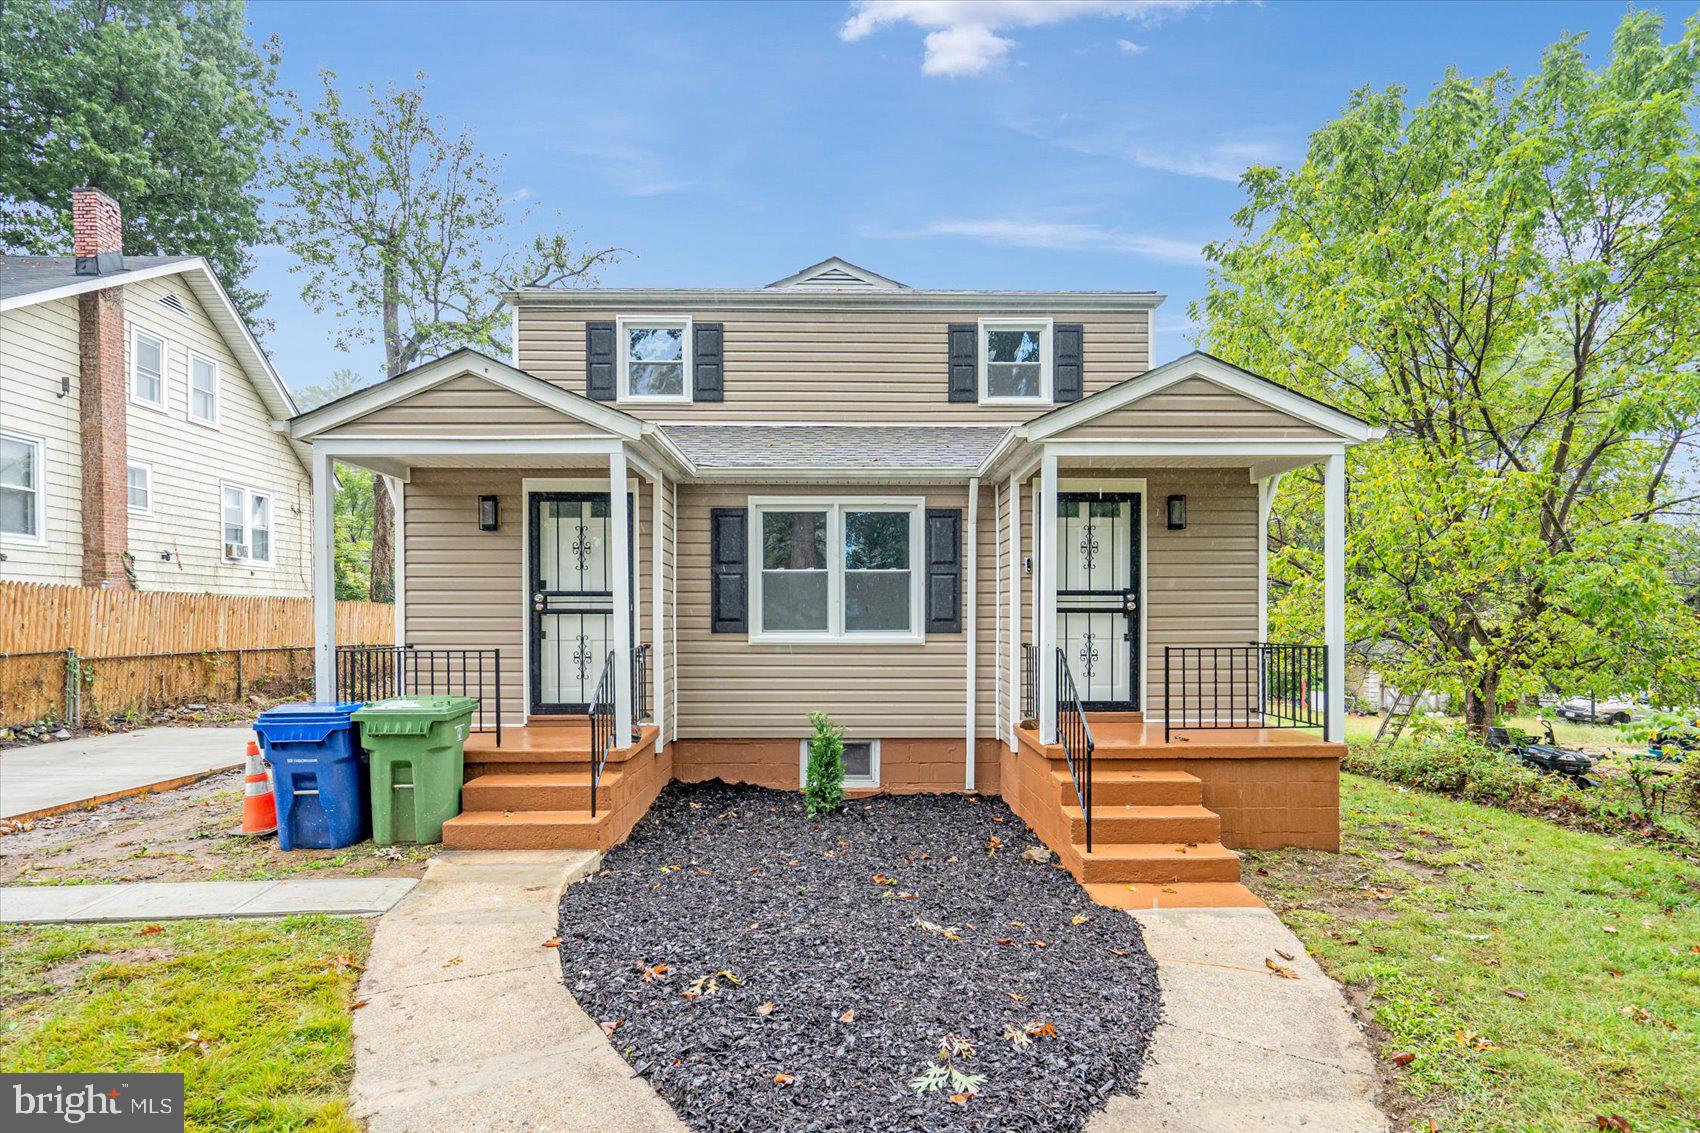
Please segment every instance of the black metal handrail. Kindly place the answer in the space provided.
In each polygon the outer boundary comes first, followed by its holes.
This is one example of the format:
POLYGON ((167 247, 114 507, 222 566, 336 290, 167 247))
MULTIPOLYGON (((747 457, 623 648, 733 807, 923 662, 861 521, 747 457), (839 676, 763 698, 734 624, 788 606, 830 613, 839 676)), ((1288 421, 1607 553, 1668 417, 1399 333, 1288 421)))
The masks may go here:
POLYGON ((1038 648, 1029 642, 1021 645, 1022 684, 1020 708, 1020 717, 1022 721, 1036 720, 1037 715, 1038 693, 1038 648))
POLYGON ((616 653, 610 650, 591 702, 589 712, 591 748, 590 813, 593 819, 596 815, 599 782, 609 753, 614 745, 615 719, 615 695, 616 653))
POLYGON ((447 694, 471 696, 479 703, 474 715, 473 731, 493 731, 498 748, 502 739, 502 685, 500 649, 496 648, 451 649, 388 645, 338 645, 336 652, 336 700, 368 702, 394 696, 447 694))
POLYGON ((637 645, 632 654, 632 677, 633 717, 634 721, 643 721, 650 720, 650 660, 652 653, 652 646, 648 643, 637 645))
POLYGON ((1087 853, 1093 852, 1093 777, 1092 768, 1095 745, 1090 726, 1064 652, 1059 647, 1056 651, 1056 731, 1084 816, 1087 853))
POLYGON ((1243 645, 1215 646, 1166 646, 1164 656, 1165 742, 1177 730, 1248 728, 1279 726, 1328 729, 1329 719, 1326 695, 1317 708, 1315 694, 1326 690, 1327 646, 1254 642, 1243 645))

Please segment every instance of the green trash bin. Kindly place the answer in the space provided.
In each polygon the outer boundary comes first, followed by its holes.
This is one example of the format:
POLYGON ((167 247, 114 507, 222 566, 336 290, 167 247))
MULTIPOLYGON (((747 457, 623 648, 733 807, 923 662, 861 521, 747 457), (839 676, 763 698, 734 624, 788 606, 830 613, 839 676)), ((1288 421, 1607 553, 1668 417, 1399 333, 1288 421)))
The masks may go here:
POLYGON ((374 842, 381 845, 402 843, 425 844, 441 842, 443 823, 460 812, 460 795, 464 770, 464 748, 477 700, 462 696, 433 695, 394 698, 366 705, 352 715, 359 727, 361 744, 368 754, 374 842))

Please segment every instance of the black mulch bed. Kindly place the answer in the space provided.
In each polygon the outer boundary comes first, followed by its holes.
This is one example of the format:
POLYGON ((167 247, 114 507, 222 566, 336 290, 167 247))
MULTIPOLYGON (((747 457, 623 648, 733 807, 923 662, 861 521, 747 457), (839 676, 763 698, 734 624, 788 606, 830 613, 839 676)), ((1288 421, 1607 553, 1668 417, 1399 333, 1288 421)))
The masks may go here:
POLYGON ((1133 1093, 1161 1006, 1155 970, 1134 918, 1093 904, 1063 869, 1019 856, 1040 843, 1000 800, 911 795, 848 802, 838 815, 810 820, 798 794, 716 783, 670 786, 594 878, 568 888, 562 900, 560 952, 566 984, 590 1016, 612 1030, 610 1041, 695 1130, 1074 1130, 1113 1093, 1133 1093), (947 1087, 921 1096, 909 1085, 936 1057, 946 1035, 964 1036, 975 1049, 953 1065, 985 1079, 969 1098, 947 1087), (716 990, 690 997, 692 982, 723 972, 716 990), (1003 1037, 1007 1026, 1032 1035, 1024 1046, 1003 1037))

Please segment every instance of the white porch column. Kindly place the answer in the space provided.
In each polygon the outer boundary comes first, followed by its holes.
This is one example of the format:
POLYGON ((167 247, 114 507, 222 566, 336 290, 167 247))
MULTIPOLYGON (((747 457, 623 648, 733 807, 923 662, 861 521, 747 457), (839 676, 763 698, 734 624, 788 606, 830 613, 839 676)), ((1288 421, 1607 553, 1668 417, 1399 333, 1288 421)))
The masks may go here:
POLYGON ((332 703, 336 694, 336 626, 334 554, 334 458, 315 445, 311 459, 312 501, 312 569, 314 641, 314 701, 332 703))
POLYGON ((1325 550, 1324 554, 1326 673, 1326 698, 1328 722, 1326 740, 1343 743, 1345 714, 1345 558, 1346 492, 1345 456, 1344 450, 1328 455, 1324 463, 1325 525, 1325 550))
POLYGON ((1009 548, 1010 573, 1009 582, 1009 622, 1011 630, 1008 660, 1010 697, 1009 712, 1009 747, 1012 752, 1017 750, 1016 728, 1021 721, 1022 687, 1021 647, 1022 639, 1021 610, 1021 560, 1022 556, 1021 535, 1022 526, 1021 485, 1016 475, 1012 473, 1008 483, 1009 548))
POLYGON ((665 716, 666 640, 663 595, 663 546, 665 527, 662 477, 656 476, 651 481, 651 591, 651 633, 652 641, 650 681, 651 693, 650 711, 658 730, 656 746, 658 752, 664 750, 666 739, 665 716))
POLYGON ((614 743, 621 748, 630 744, 632 732, 632 705, 631 664, 632 650, 631 532, 626 455, 623 445, 609 456, 609 523, 614 681, 614 743))
POLYGON ((1038 635, 1038 675, 1039 697, 1038 708, 1041 742, 1048 744, 1057 742, 1056 689, 1057 576, 1056 543, 1058 457, 1047 451, 1040 461, 1040 484, 1036 509, 1039 521, 1036 533, 1035 562, 1039 578, 1038 635))
POLYGON ((394 523, 392 591, 393 599, 394 643, 398 648, 406 645, 406 540, 405 481, 396 477, 384 476, 383 480, 390 493, 394 523))
POLYGON ((979 523, 978 512, 980 480, 976 477, 969 480, 965 530, 966 547, 965 624, 965 736, 966 744, 964 778, 964 788, 968 791, 975 791, 977 724, 977 652, 978 562, 979 523))

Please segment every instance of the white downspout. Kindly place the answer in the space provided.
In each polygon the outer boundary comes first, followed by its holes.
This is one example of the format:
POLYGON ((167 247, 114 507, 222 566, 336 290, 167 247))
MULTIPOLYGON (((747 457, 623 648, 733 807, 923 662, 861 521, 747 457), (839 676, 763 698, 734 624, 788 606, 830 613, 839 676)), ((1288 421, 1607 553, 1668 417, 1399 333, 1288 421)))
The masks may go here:
POLYGON ((1046 452, 1041 458, 1041 481, 1038 504, 1039 525, 1036 535, 1036 559, 1039 576, 1038 640, 1039 644, 1038 670, 1039 700, 1038 709, 1042 744, 1057 743, 1057 666, 1054 658, 1057 636, 1057 565, 1055 561, 1058 482, 1058 457, 1052 452, 1046 452))
POLYGON ((1009 713, 1009 747, 1012 752, 1018 750, 1017 730, 1021 721, 1021 707, 1023 700, 1023 677, 1021 663, 1022 624, 1021 613, 1022 552, 1021 533, 1023 518, 1021 503, 1021 485, 1016 475, 1012 473, 1008 482, 1009 553, 1010 569, 1009 614, 1011 637, 1008 659, 1010 696, 1009 713))
POLYGON ((965 733, 966 743, 964 786, 969 793, 976 789, 976 747, 977 615, 977 568, 979 479, 975 476, 968 481, 966 579, 965 593, 966 611, 965 625, 966 659, 965 733))
POLYGON ((663 479, 658 475, 651 483, 652 540, 650 549, 651 563, 651 685, 651 712, 657 728, 656 751, 665 751, 666 731, 664 723, 665 699, 664 693, 666 665, 663 584, 663 539, 665 519, 663 512, 663 479))
POLYGON ((632 716, 631 658, 632 654, 631 533, 633 529, 629 520, 628 476, 625 450, 622 444, 609 456, 609 494, 610 504, 609 531, 614 667, 614 726, 615 746, 624 748, 632 742, 632 716))
POLYGON ((1326 457, 1324 473, 1325 517, 1325 552, 1324 556, 1326 669, 1327 741, 1344 743, 1345 701, 1345 547, 1346 491, 1345 455, 1344 449, 1326 457))

